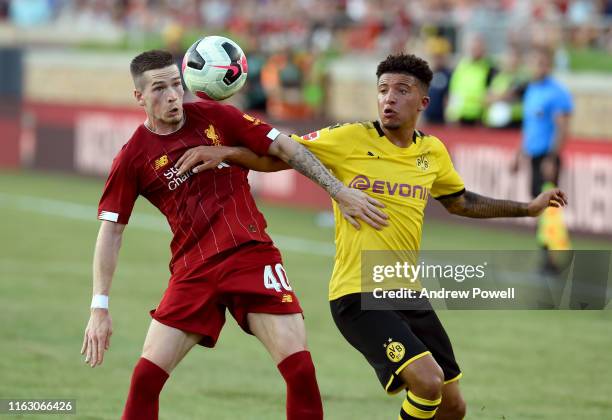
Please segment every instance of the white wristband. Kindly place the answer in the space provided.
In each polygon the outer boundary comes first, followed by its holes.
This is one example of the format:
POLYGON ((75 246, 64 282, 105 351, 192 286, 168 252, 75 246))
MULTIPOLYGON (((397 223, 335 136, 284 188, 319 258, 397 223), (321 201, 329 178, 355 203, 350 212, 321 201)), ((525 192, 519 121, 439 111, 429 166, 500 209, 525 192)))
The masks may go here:
POLYGON ((109 297, 105 295, 102 295, 98 294, 93 296, 91 304, 91 309, 95 308, 108 309, 109 297))

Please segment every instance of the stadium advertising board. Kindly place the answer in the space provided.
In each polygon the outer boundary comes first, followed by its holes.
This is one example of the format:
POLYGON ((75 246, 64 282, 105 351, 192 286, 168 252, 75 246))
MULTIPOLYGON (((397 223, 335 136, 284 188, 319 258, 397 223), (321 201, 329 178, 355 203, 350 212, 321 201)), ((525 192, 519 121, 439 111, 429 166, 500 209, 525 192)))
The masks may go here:
MULTIPOLYGON (((115 155, 143 119, 141 111, 136 108, 93 108, 28 104, 27 111, 37 117, 34 167, 59 169, 93 175, 105 176, 115 155), (52 163, 48 162, 50 150, 62 158, 52 163)), ((528 172, 525 166, 516 173, 512 173, 509 168, 520 138, 519 131, 499 131, 450 127, 426 127, 424 131, 437 136, 443 140, 452 155, 456 167, 470 190, 481 194, 523 201, 528 200, 528 172)), ((571 140, 567 145, 562 156, 564 169, 560 183, 570 196, 570 202, 565 214, 570 229, 596 234, 612 235, 612 195, 603 192, 612 191, 612 143, 601 141, 571 140)), ((295 172, 291 171, 287 173, 250 173, 250 179, 254 190, 261 197, 272 202, 310 208, 327 209, 331 207, 327 195, 315 185, 295 172)), ((306 132, 311 128, 278 127, 288 132, 306 132)), ((501 223, 534 223, 527 219, 517 219, 501 223)))

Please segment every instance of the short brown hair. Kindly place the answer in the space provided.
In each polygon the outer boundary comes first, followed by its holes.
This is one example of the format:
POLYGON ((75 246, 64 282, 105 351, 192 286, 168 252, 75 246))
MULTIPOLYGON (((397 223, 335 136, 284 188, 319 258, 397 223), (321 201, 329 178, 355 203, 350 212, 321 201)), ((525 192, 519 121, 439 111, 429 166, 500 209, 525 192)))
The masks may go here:
POLYGON ((150 50, 142 53, 133 58, 130 65, 130 71, 133 79, 135 80, 145 72, 151 70, 164 68, 175 64, 172 54, 166 51, 160 50, 150 50))

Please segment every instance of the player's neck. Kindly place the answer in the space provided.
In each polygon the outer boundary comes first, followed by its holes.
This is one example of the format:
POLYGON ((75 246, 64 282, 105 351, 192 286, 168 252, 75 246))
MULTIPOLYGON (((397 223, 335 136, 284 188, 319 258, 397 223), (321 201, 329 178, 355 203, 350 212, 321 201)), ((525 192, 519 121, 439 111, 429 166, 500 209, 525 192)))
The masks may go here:
POLYGON ((396 146, 403 148, 409 147, 412 143, 414 134, 415 127, 413 124, 408 126, 403 126, 396 129, 390 129, 382 127, 384 133, 388 140, 396 146))
POLYGON ((147 118, 143 125, 150 131, 156 134, 161 135, 168 135, 173 133, 181 129, 185 122, 185 114, 179 123, 173 124, 168 124, 158 120, 147 118))

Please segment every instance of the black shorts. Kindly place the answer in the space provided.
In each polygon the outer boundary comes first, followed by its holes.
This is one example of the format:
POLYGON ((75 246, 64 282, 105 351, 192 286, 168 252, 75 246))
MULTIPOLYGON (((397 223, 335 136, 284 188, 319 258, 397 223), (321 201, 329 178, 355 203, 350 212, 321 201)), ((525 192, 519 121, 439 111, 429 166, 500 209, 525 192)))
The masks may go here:
POLYGON ((555 164, 555 169, 553 175, 553 179, 550 180, 558 187, 558 183, 561 166, 561 161, 559 155, 550 154, 535 157, 531 157, 531 193, 532 197, 536 197, 542 192, 542 188, 546 180, 542 171, 542 161, 547 157, 553 157, 555 164))
MULTIPOLYGON (((382 385, 389 394, 394 394, 407 387, 399 376, 400 372, 412 362, 430 353, 443 370, 445 383, 453 382, 461 377, 461 371, 455 359, 451 343, 442 325, 433 309, 417 310, 361 310, 361 295, 357 293, 343 296, 330 302, 332 316, 338 328, 347 341, 362 354, 374 369, 382 385)), ((427 307, 432 308, 427 301, 427 307)))

